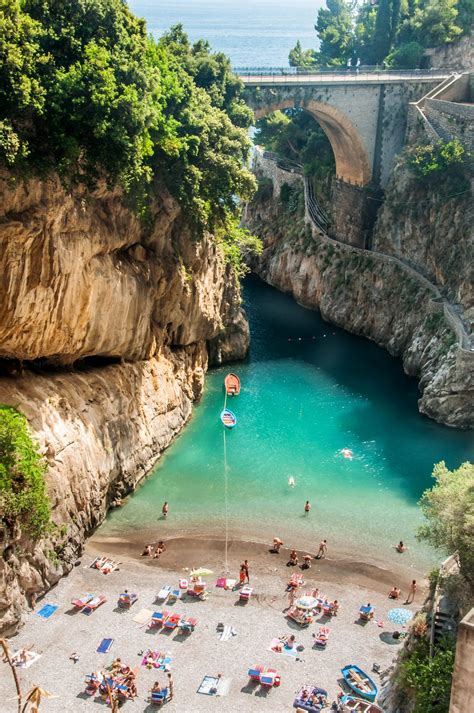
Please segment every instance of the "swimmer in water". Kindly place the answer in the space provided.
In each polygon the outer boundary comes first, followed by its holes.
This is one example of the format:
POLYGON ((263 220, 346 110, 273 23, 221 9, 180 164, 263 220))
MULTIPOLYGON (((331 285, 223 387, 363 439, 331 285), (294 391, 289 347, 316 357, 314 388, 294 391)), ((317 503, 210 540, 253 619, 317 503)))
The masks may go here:
POLYGON ((295 480, 293 476, 290 476, 288 480, 288 484, 290 487, 294 487, 295 485, 295 480))
POLYGON ((340 451, 344 458, 346 458, 352 460, 353 456, 353 452, 349 449, 348 448, 344 448, 340 451))

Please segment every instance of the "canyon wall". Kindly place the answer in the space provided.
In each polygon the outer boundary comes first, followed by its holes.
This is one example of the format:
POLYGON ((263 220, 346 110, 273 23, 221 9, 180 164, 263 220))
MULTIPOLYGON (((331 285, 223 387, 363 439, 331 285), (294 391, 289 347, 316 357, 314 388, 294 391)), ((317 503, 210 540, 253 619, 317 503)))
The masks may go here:
POLYGON ((446 307, 438 290, 416 272, 393 257, 352 247, 322 235, 305 223, 304 211, 290 215, 278 196, 253 203, 246 209, 246 225, 264 240, 264 251, 252 267, 267 283, 293 295, 301 305, 320 310, 324 318, 352 332, 368 337, 387 349, 392 354, 401 357, 406 373, 418 377, 421 396, 419 402, 420 411, 435 419, 448 425, 467 428, 474 426, 472 403, 474 395, 474 379, 472 365, 472 353, 467 345, 461 343, 453 316, 446 307))
POLYGON ((248 326, 241 308, 239 286, 210 235, 197 240, 184 221, 177 204, 162 186, 156 186, 151 218, 143 224, 126 206, 120 192, 102 188, 91 194, 66 191, 57 180, 12 183, 5 175, 0 183, 0 364, 0 402, 24 412, 47 463, 46 483, 55 527, 49 536, 34 544, 19 530, 11 534, 4 529, 0 562, 0 627, 3 633, 12 634, 21 618, 21 611, 73 567, 87 534, 103 520, 111 503, 134 489, 190 417, 193 401, 200 397, 209 358, 215 364, 246 356, 249 337, 248 326))

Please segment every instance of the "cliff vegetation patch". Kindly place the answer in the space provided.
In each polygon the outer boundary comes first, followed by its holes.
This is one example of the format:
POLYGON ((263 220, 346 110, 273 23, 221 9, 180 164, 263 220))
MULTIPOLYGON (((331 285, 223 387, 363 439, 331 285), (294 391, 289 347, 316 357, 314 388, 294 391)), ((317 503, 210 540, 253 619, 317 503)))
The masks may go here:
POLYGON ((26 418, 12 407, 0 406, 0 516, 2 524, 11 537, 19 527, 25 534, 35 539, 45 533, 50 523, 50 509, 44 481, 45 465, 30 434, 26 418))

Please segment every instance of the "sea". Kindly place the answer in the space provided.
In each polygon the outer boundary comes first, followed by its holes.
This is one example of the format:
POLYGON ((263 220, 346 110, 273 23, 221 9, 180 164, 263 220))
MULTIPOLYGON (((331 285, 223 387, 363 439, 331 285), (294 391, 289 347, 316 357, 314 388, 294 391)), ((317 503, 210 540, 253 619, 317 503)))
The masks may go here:
POLYGON ((250 275, 244 283, 245 306, 251 329, 251 351, 247 361, 208 372, 204 396, 189 424, 162 457, 153 472, 123 507, 112 511, 98 535, 134 541, 137 531, 143 531, 143 541, 183 536, 211 535, 223 539, 227 522, 229 537, 268 543, 277 535, 288 545, 311 551, 326 537, 332 550, 383 566, 401 563, 393 546, 402 539, 409 549, 403 556, 403 566, 426 572, 437 560, 437 554, 416 539, 416 530, 423 520, 417 503, 424 490, 432 485, 432 465, 444 459, 450 469, 474 457, 473 435, 440 425, 417 412, 418 383, 403 372, 401 362, 370 341, 324 322, 318 312, 301 307, 291 298, 250 275), (230 368, 240 374, 242 393, 227 403, 238 419, 232 432, 223 428, 219 417, 224 404, 223 379, 230 368), (166 520, 161 520, 161 505, 168 500, 171 512, 166 520), (342 449, 352 450, 352 459, 343 457, 342 449), (308 516, 303 512, 306 500, 312 505, 308 516))
POLYGON ((319 7, 324 4, 324 0, 237 0, 133 0, 129 0, 130 9, 140 17, 146 19, 149 32, 157 37, 174 25, 181 23, 192 41, 207 39, 214 50, 225 52, 230 58, 234 67, 288 67, 288 56, 298 39, 304 49, 318 47, 314 27, 319 7))

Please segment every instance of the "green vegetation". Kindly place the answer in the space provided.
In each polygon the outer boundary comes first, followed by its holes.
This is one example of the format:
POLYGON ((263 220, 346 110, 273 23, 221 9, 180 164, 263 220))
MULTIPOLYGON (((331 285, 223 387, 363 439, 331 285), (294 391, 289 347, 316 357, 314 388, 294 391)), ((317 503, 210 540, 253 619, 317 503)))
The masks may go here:
POLYGON ((50 519, 49 503, 45 488, 44 476, 45 466, 30 435, 26 418, 14 409, 6 406, 0 406, 0 511, 2 524, 11 536, 18 526, 25 534, 36 539, 47 531, 50 519))
POLYGON ((379 0, 377 5, 367 1, 360 4, 347 0, 326 0, 326 8, 320 8, 315 25, 320 44, 319 51, 308 50, 303 51, 299 42, 290 53, 290 65, 303 67, 318 66, 345 66, 350 61, 354 67, 358 59, 362 65, 384 64, 399 68, 414 68, 419 66, 425 49, 452 42, 464 34, 469 33, 474 20, 474 0, 379 0))
POLYGON ((464 462, 457 470, 449 471, 443 461, 434 466, 433 474, 436 484, 424 493, 420 501, 420 506, 428 522, 419 529, 419 537, 447 554, 455 553, 460 565, 460 575, 469 589, 472 597, 474 593, 474 465, 469 462, 464 462))
POLYGON ((415 643, 414 647, 401 662, 398 672, 398 684, 413 704, 413 713, 447 713, 449 709, 450 695, 455 653, 454 641, 451 637, 443 639, 435 650, 432 658, 430 654, 429 644, 424 636, 415 643))
POLYGON ((469 188, 469 155, 458 140, 453 140, 448 142, 439 141, 434 144, 418 146, 408 153, 407 159, 408 165, 419 182, 437 190, 460 191, 469 188))
POLYGON ((239 279, 250 271, 244 259, 250 255, 260 255, 263 249, 263 245, 261 240, 252 234, 246 229, 239 227, 238 223, 234 222, 216 233, 216 238, 223 252, 226 263, 230 265, 236 278, 239 279))
POLYGON ((268 150, 274 152, 284 159, 301 164, 304 176, 311 176, 313 180, 316 194, 323 203, 328 201, 332 177, 335 175, 335 161, 333 151, 328 139, 323 130, 310 114, 300 109, 287 109, 283 111, 277 111, 257 121, 257 131, 255 137, 255 142, 262 145, 268 150))
POLYGON ((104 178, 110 186, 121 185, 135 209, 144 215, 154 180, 165 183, 184 209, 186 217, 198 231, 220 229, 239 213, 239 199, 249 199, 255 188, 254 178, 244 166, 250 144, 246 131, 253 117, 241 98, 243 87, 231 71, 229 60, 222 53, 212 54, 204 41, 191 45, 179 25, 157 41, 147 35, 145 23, 134 16, 122 0, 78 0, 66 3, 55 0, 0 0, 0 162, 20 175, 44 175, 56 171, 67 185, 84 184, 91 190, 104 178))

